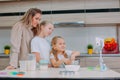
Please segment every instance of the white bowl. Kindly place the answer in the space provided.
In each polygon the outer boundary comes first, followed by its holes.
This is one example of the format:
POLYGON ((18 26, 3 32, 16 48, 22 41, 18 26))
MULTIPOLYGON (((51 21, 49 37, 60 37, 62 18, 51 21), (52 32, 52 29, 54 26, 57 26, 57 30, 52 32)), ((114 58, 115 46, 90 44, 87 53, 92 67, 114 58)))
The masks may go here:
POLYGON ((65 69, 68 71, 78 71, 80 69, 80 65, 65 65, 65 69))

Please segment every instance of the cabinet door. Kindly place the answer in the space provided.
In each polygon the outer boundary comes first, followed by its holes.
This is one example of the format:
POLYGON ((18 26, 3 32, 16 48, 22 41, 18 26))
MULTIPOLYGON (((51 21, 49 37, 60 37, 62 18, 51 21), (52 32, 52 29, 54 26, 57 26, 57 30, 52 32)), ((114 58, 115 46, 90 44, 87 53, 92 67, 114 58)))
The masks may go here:
POLYGON ((103 57, 104 62, 108 68, 114 69, 115 67, 116 69, 120 68, 120 57, 103 57))
POLYGON ((97 57, 86 57, 86 67, 93 66, 94 67, 98 65, 99 65, 99 58, 97 57))
POLYGON ((111 69, 113 70, 120 73, 120 69, 111 69))
POLYGON ((78 57, 75 59, 80 59, 80 67, 85 67, 86 65, 86 59, 85 58, 87 57, 78 57))
POLYGON ((0 58, 0 70, 5 69, 9 64, 9 58, 0 58))
MULTIPOLYGON (((118 72, 120 72, 120 57, 103 57, 103 60, 107 67, 118 72)), ((82 67, 90 67, 90 66, 94 67, 98 65, 99 65, 99 57, 79 57, 80 61, 81 68, 82 67)))
POLYGON ((81 67, 85 67, 86 65, 86 61, 85 57, 80 57, 80 65, 81 67))

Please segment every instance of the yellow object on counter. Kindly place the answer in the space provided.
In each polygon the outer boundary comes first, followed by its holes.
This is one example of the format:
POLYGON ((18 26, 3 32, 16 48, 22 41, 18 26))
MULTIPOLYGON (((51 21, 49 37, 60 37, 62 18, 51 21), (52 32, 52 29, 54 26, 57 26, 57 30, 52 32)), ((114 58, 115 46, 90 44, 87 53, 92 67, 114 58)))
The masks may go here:
POLYGON ((4 52, 6 55, 10 54, 10 49, 5 49, 4 52))
POLYGON ((89 55, 93 54, 93 49, 88 49, 88 53, 89 55))

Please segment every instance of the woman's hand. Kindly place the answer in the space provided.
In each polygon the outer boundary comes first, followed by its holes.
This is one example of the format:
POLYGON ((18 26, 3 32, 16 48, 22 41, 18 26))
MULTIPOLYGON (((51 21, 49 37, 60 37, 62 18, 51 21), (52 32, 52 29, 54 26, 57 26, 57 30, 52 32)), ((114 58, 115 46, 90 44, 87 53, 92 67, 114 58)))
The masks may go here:
POLYGON ((8 70, 17 69, 13 66, 8 66, 4 69, 8 70))

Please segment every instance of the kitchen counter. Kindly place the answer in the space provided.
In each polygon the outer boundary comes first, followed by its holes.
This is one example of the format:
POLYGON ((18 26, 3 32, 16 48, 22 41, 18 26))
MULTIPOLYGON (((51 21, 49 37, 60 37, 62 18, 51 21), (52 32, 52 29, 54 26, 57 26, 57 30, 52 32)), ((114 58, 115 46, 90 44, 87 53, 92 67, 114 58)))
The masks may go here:
POLYGON ((55 78, 55 80, 64 79, 80 79, 78 80, 82 79, 86 79, 86 80, 90 79, 94 80, 94 79, 96 80, 103 79, 101 80, 105 79, 110 80, 108 79, 112 80, 110 79, 114 80, 114 79, 116 80, 120 78, 120 73, 114 71, 110 69, 109 69, 106 71, 101 71, 98 69, 90 69, 86 67, 82 68, 79 68, 81 69, 73 74, 66 74, 62 73, 62 74, 59 72, 64 71, 66 70, 63 68, 50 68, 46 70, 41 70, 29 71, 25 71, 24 75, 23 76, 19 76, 10 74, 10 73, 15 72, 19 72, 19 69, 13 70, 4 70, 0 71, 0 78, 0 80, 3 79, 7 79, 8 77, 8 79, 12 78, 12 80, 15 79, 23 79, 21 80, 25 79, 29 79, 27 78, 31 79, 35 79, 33 80, 38 79, 50 79, 54 80, 55 78), (1 73, 5 73, 3 74, 1 74, 1 73))
MULTIPOLYGON (((100 55, 98 54, 94 54, 90 55, 86 53, 81 53, 80 56, 83 57, 98 57, 100 55)), ((120 57, 120 53, 118 54, 102 54, 103 57, 120 57)), ((4 53, 0 53, 0 58, 8 58, 9 56, 10 55, 5 55, 4 53)), ((79 57, 79 56, 78 55, 78 57, 79 57)))
POLYGON ((3 53, 0 53, 0 58, 9 58, 9 54, 7 55, 3 53))
MULTIPOLYGON (((99 57, 101 55, 99 54, 94 54, 90 55, 86 53, 81 53, 80 56, 83 57, 99 57)), ((103 57, 120 57, 120 53, 118 54, 102 54, 103 57)), ((79 56, 78 55, 78 57, 79 57, 79 56)))

